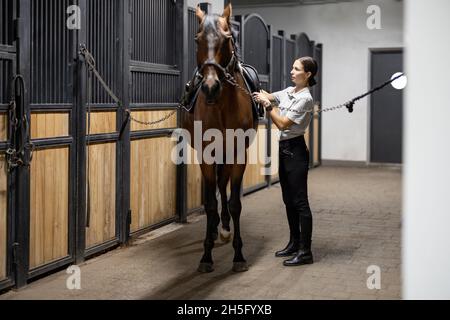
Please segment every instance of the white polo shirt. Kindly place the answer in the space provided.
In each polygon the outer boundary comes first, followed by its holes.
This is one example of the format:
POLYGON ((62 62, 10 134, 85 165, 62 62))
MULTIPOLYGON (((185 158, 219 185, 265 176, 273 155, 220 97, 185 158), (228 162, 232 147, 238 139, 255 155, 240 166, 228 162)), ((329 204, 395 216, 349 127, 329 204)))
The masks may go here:
POLYGON ((294 93, 295 87, 289 87, 284 90, 272 93, 276 100, 280 109, 280 116, 286 117, 295 123, 285 130, 280 130, 279 140, 285 140, 290 139, 304 134, 309 125, 312 118, 312 111, 314 107, 313 103, 313 99, 307 86, 298 92, 294 93))

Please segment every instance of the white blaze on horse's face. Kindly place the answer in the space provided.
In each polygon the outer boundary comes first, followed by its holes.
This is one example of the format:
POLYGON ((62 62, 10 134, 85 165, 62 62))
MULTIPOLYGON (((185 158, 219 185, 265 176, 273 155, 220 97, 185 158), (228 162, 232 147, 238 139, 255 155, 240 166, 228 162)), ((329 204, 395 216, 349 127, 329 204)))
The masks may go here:
POLYGON ((201 88, 206 97, 207 103, 211 105, 215 104, 222 91, 222 86, 219 74, 224 77, 227 71, 223 68, 231 62, 233 53, 232 36, 230 31, 231 5, 229 5, 225 8, 224 13, 221 17, 217 16, 207 15, 197 6, 196 15, 200 24, 200 29, 196 36, 197 48, 197 61, 199 68, 199 72, 203 75, 203 79, 201 88))

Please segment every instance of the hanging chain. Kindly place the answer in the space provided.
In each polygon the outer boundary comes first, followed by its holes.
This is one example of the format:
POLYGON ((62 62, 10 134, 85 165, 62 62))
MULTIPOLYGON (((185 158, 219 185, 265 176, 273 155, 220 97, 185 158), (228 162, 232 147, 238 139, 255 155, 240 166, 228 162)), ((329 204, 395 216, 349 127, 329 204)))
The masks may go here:
POLYGON ((145 121, 139 120, 130 115, 129 114, 130 120, 131 120, 142 125, 147 125, 149 126, 157 124, 166 120, 173 116, 178 110, 178 106, 177 109, 176 109, 171 112, 167 114, 162 118, 154 121, 145 121))
MULTIPOLYGON (((104 80, 100 75, 98 71, 95 67, 95 61, 91 53, 89 52, 83 43, 80 47, 80 53, 85 57, 85 61, 90 69, 93 73, 110 96, 115 102, 119 107, 123 107, 123 103, 121 101, 113 92, 109 87, 104 80)), ((162 118, 154 121, 144 121, 134 118, 131 114, 131 110, 128 108, 123 109, 127 115, 127 118, 124 123, 122 127, 123 129, 129 120, 133 121, 140 124, 149 126, 157 124, 161 122, 165 121, 174 115, 181 106, 177 105, 176 109, 166 115, 162 118)), ((121 128, 121 133, 123 130, 121 128)))
MULTIPOLYGON (((334 111, 346 107, 349 113, 353 112, 353 108, 356 101, 381 89, 404 75, 403 73, 402 73, 393 78, 365 93, 354 98, 342 104, 326 108, 320 108, 316 110, 296 111, 300 113, 308 113, 319 114, 324 112, 334 111)), ((124 105, 122 103, 107 85, 98 72, 95 67, 95 61, 92 55, 83 44, 80 47, 80 52, 85 58, 85 60, 91 70, 114 101, 121 107, 124 105)), ((130 120, 143 125, 151 126, 165 121, 174 115, 179 108, 188 111, 185 106, 180 103, 177 104, 176 109, 157 120, 151 121, 144 121, 134 118, 131 114, 131 110, 127 108, 123 109, 127 115, 123 125, 122 126, 119 136, 120 137, 126 125, 130 120)), ((238 84, 236 80, 230 72, 224 72, 225 76, 225 81, 243 92, 250 97, 253 102, 255 102, 253 95, 245 88, 238 84)))

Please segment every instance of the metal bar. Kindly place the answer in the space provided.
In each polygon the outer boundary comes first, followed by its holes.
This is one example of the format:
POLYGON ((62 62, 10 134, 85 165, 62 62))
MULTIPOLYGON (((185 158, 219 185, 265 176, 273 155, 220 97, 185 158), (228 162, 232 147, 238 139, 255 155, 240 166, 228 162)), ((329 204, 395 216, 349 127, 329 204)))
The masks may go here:
POLYGON ((159 64, 140 61, 132 60, 130 62, 130 70, 133 72, 141 72, 154 73, 172 75, 180 75, 181 72, 172 65, 159 64))
MULTIPOLYGON (((271 68, 271 64, 273 55, 273 50, 274 46, 270 43, 268 47, 267 62, 266 60, 267 65, 267 69, 269 72, 269 92, 272 92, 273 82, 273 68, 271 68)), ((272 122, 271 118, 267 112, 266 117, 267 121, 266 128, 267 135, 266 136, 266 148, 269 159, 271 159, 271 128, 272 122)), ((273 41, 272 36, 272 27, 267 25, 268 35, 268 41, 271 42, 273 41)), ((271 186, 271 175, 266 175, 265 180, 266 178, 267 186, 271 186)), ((269 166, 272 165, 270 161, 269 166)), ((267 168, 267 165, 264 166, 267 168)))
POLYGON ((265 188, 268 186, 267 182, 265 182, 254 186, 252 186, 246 189, 244 189, 243 194, 245 196, 249 195, 250 194, 265 188))
POLYGON ((139 236, 147 233, 151 231, 155 230, 172 223, 177 221, 177 217, 174 217, 167 219, 153 225, 146 227, 143 228, 133 232, 130 235, 130 237, 135 238, 139 236))
MULTIPOLYGON (((180 87, 182 88, 184 84, 188 81, 188 70, 189 66, 188 49, 188 21, 187 0, 179 1, 176 6, 176 47, 181 49, 177 51, 176 62, 178 66, 180 66, 181 75, 180 80, 180 87)), ((178 217, 178 221, 183 223, 187 222, 187 168, 186 164, 179 164, 177 166, 176 199, 176 213, 178 217)), ((177 127, 182 127, 182 111, 179 109, 177 113, 177 127)))
MULTIPOLYGON (((16 214, 15 218, 15 239, 16 245, 15 283, 18 288, 25 286, 28 280, 30 241, 30 192, 29 188, 30 182, 30 173, 28 168, 22 167, 16 170, 17 175, 16 177, 15 210, 16 214)), ((29 120, 30 116, 29 104, 30 102, 30 92, 29 88, 30 82, 30 51, 31 37, 30 33, 31 15, 31 0, 23 0, 20 4, 19 12, 20 20, 22 24, 19 30, 19 54, 17 58, 18 73, 23 76, 25 85, 24 99, 24 104, 23 109, 29 120)), ((26 152, 25 159, 28 163, 29 152, 26 152)), ((22 130, 21 135, 26 135, 26 131, 22 130)))
POLYGON ((72 109, 74 105, 70 104, 46 104, 32 103, 34 104, 30 104, 30 109, 33 111, 40 111, 38 110, 46 111, 50 111, 48 110, 55 111, 67 111, 72 109))
MULTIPOLYGON (((130 127, 129 123, 123 133, 119 146, 121 153, 121 171, 119 177, 122 183, 120 198, 120 226, 119 239, 121 243, 127 243, 129 238, 130 230, 130 223, 128 214, 130 209, 130 127)), ((122 11, 120 24, 122 32, 120 35, 120 52, 123 58, 121 68, 122 89, 123 93, 122 97, 124 106, 130 105, 130 98, 132 93, 130 89, 131 78, 130 63, 132 46, 129 45, 131 39, 135 21, 131 20, 133 10, 126 10, 127 7, 130 8, 135 0, 126 0, 121 2, 122 11)), ((117 125, 117 130, 120 130, 122 123, 126 118, 125 110, 119 110, 119 115, 117 125)))
POLYGON ((57 138, 33 139, 32 142, 36 149, 50 148, 64 146, 69 146, 73 143, 74 139, 73 137, 67 137, 61 138, 63 137, 59 137, 57 138))
POLYGON ((70 265, 73 262, 72 257, 68 256, 65 257, 60 259, 56 261, 36 268, 29 271, 28 276, 29 280, 35 278, 59 268, 70 265))
POLYGON ((2 53, 15 53, 16 51, 16 50, 15 46, 10 45, 0 44, 0 51, 2 51, 2 53))
POLYGON ((134 140, 149 138, 162 137, 167 137, 171 136, 173 132, 176 128, 172 128, 170 129, 161 129, 149 130, 135 131, 131 132, 131 139, 134 140))
MULTIPOLYGON (((77 229, 77 146, 76 142, 77 126, 77 116, 76 101, 73 99, 69 99, 72 101, 71 108, 69 115, 69 134, 71 135, 72 141, 69 148, 69 154, 70 158, 69 169, 70 180, 69 185, 69 247, 68 245, 69 254, 73 261, 76 261, 77 247, 77 238, 78 234, 77 229)), ((60 45, 63 49, 63 53, 61 61, 64 65, 63 61, 71 61, 71 64, 76 61, 77 55, 76 45, 71 45, 67 46, 66 43, 76 43, 76 36, 74 32, 66 32, 65 23, 64 18, 61 22, 62 26, 60 45)), ((68 89, 66 79, 68 77, 74 78, 74 73, 77 69, 73 67, 67 69, 63 67, 60 72, 61 76, 61 87, 60 102, 67 101, 67 97, 68 89)), ((64 1, 61 10, 62 17, 64 17, 65 8, 67 8, 68 2, 64 1)), ((75 96, 77 87, 75 86, 71 86, 72 91, 71 96, 75 96)))
POLYGON ((14 281, 9 278, 7 278, 1 281, 0 282, 0 290, 4 290, 10 288, 14 286, 14 281))
POLYGON ((147 110, 151 111, 164 110, 174 109, 178 108, 178 105, 173 103, 134 103, 129 105, 129 108, 133 110, 147 110))
POLYGON ((118 141, 119 135, 119 133, 109 133, 105 134, 91 134, 90 138, 89 139, 89 145, 92 144, 96 144, 100 142, 111 142, 118 141))
MULTIPOLYGON (((116 25, 114 22, 115 18, 118 20, 118 29, 115 33, 113 51, 118 53, 119 63, 117 68, 115 68, 114 79, 117 79, 117 84, 115 87, 119 92, 119 97, 124 101, 124 81, 122 80, 125 76, 124 61, 124 47, 127 42, 120 30, 124 30, 124 14, 128 13, 127 1, 114 1, 113 12, 111 15, 111 24, 116 25)), ((116 207, 115 232, 118 242, 122 243, 124 229, 123 226, 123 217, 128 212, 123 209, 123 201, 124 185, 127 182, 122 178, 123 166, 123 148, 122 141, 117 141, 116 148, 116 170, 115 174, 116 178, 116 207)), ((124 121, 121 110, 117 109, 116 112, 116 130, 120 131, 122 122, 124 121)))
MULTIPOLYGON (((85 65, 78 54, 76 68, 76 111, 75 115, 77 126, 76 132, 77 164, 77 182, 76 199, 78 206, 76 214, 76 228, 77 232, 76 251, 75 255, 77 264, 83 262, 86 242, 86 210, 86 148, 86 109, 87 95, 86 90, 87 78, 86 74, 87 70, 85 65)), ((81 29, 77 31, 78 38, 76 49, 77 53, 79 44, 87 43, 88 38, 87 30, 90 25, 87 17, 91 18, 89 13, 86 15, 81 15, 81 29)), ((87 0, 79 0, 79 5, 81 12, 87 12, 87 0)))
POLYGON ((120 243, 118 237, 114 239, 110 240, 101 244, 93 246, 93 247, 86 248, 85 255, 85 259, 88 259, 97 254, 102 253, 107 250, 112 250, 116 248, 120 243))

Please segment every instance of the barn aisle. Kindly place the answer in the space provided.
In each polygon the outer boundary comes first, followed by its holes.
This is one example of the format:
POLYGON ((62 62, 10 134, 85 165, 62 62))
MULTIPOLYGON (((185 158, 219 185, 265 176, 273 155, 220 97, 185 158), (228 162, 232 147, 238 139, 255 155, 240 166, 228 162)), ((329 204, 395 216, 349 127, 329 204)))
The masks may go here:
POLYGON ((281 190, 278 184, 243 198, 242 230, 244 253, 250 265, 249 272, 236 274, 231 271, 233 254, 232 245, 217 241, 213 254, 215 271, 209 274, 200 274, 195 270, 203 252, 203 239, 206 219, 201 215, 190 216, 188 224, 182 225, 174 223, 136 239, 130 247, 120 248, 81 264, 81 290, 67 290, 66 281, 69 276, 64 270, 34 282, 18 292, 10 291, 0 296, 0 300, 19 299, 400 299, 401 239, 401 169, 383 167, 349 168, 323 166, 310 171, 310 200, 314 218, 313 247, 316 263, 307 266, 288 268, 282 266, 282 259, 273 257, 274 252, 286 244, 288 229, 281 198, 281 190), (381 273, 381 289, 367 289, 367 279, 372 275, 367 273, 367 268, 372 265, 379 266, 381 273))

